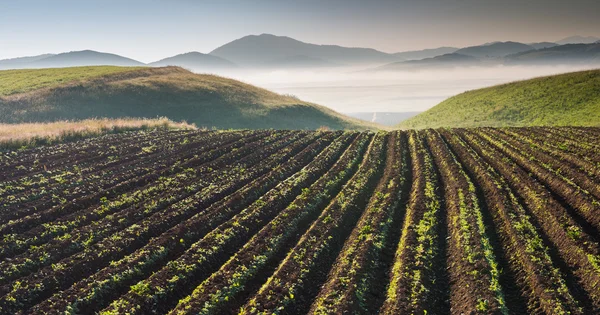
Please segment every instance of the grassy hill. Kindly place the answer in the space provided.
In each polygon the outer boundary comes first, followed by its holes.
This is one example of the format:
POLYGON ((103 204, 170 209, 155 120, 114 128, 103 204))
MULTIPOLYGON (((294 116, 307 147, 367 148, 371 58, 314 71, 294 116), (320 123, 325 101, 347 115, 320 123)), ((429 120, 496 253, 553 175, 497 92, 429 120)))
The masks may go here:
POLYGON ((305 102, 293 97, 281 95, 237 81, 212 75, 199 75, 177 67, 148 68, 92 67, 73 68, 0 71, 0 122, 9 123, 58 121, 68 119, 139 117, 144 118, 166 117, 173 120, 193 123, 200 127, 263 129, 267 128, 290 129, 314 129, 322 127, 333 129, 377 129, 378 125, 371 124, 347 117, 321 106, 305 102))
POLYGON ((402 128, 470 127, 481 126, 600 126, 600 70, 592 70, 538 78, 466 92, 450 98, 427 111, 403 122, 398 126, 402 128))
POLYGON ((75 67, 67 69, 60 68, 42 69, 12 70, 0 71, 0 97, 5 96, 33 91, 45 88, 52 88, 60 86, 66 83, 81 81, 96 77, 123 72, 130 72, 134 70, 143 68, 120 67, 112 66, 92 67, 75 67))

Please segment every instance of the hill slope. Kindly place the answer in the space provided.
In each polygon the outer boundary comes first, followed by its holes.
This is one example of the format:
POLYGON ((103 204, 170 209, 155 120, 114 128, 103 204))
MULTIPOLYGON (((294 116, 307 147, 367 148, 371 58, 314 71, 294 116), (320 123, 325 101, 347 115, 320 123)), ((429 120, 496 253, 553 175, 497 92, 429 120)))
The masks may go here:
POLYGON ((198 75, 178 67, 148 68, 95 67, 91 68, 76 68, 0 71, 0 118, 0 122, 36 122, 99 117, 117 118, 124 117, 136 117, 153 118, 159 116, 178 121, 184 120, 202 127, 263 129, 267 128, 290 129, 314 129, 324 126, 334 129, 376 129, 375 125, 347 117, 321 106, 305 102, 295 98, 281 95, 237 81, 211 75, 198 75), (52 78, 34 88, 23 87, 19 82, 29 82, 48 75, 52 78), (77 76, 72 73, 90 73, 90 69, 95 70, 99 75, 77 76), (17 82, 10 85, 4 82, 17 82))
POLYGON ((74 51, 56 54, 46 54, 42 55, 16 58, 0 60, 0 70, 11 69, 34 69, 51 68, 74 67, 97 66, 144 66, 144 63, 122 56, 110 53, 99 52, 91 50, 84 50, 82 51, 74 51))
POLYGON ((600 70, 592 70, 539 78, 517 82, 471 91, 466 92, 450 98, 425 112, 401 123, 398 127, 405 128, 467 127, 484 126, 563 126, 567 125, 586 126, 600 126, 600 70))
POLYGON ((321 59, 325 61, 340 64, 363 64, 382 63, 398 61, 397 57, 373 49, 365 48, 351 48, 332 45, 319 45, 306 43, 293 39, 289 37, 266 34, 260 35, 252 35, 241 38, 224 45, 212 51, 210 54, 229 60, 242 66, 251 67, 261 67, 272 63, 277 60, 302 56, 306 58, 314 58, 321 59))
POLYGON ((430 58, 426 58, 421 60, 412 60, 392 63, 369 70, 370 71, 388 71, 405 70, 420 69, 433 68, 437 69, 449 67, 462 66, 476 65, 480 64, 480 59, 471 56, 455 53, 451 53, 430 58))
POLYGON ((532 51, 528 51, 508 56, 504 59, 506 64, 542 64, 546 63, 550 64, 565 63, 600 63, 600 44, 596 43, 597 44, 571 44, 563 45, 532 51))
POLYGON ((148 65, 155 66, 179 66, 201 72, 220 69, 226 69, 237 68, 237 65, 230 61, 213 55, 200 53, 201 52, 189 52, 187 53, 181 54, 154 62, 148 65))
POLYGON ((460 49, 454 52, 457 54, 467 55, 479 58, 497 58, 506 56, 512 54, 535 49, 534 47, 522 43, 514 42, 497 42, 478 46, 473 46, 460 49))
POLYGON ((412 51, 407 51, 403 52, 395 53, 393 55, 404 60, 419 60, 427 58, 431 58, 445 54, 449 54, 453 53, 459 49, 454 47, 438 47, 440 48, 427 49, 412 51))
POLYGON ((138 69, 145 69, 141 67, 126 67, 105 66, 101 67, 75 67, 67 69, 58 68, 44 69, 8 70, 4 71, 0 71, 0 98, 33 91, 46 88, 53 88, 58 87, 66 83, 87 80, 96 77, 124 72, 129 72, 138 69))
POLYGON ((42 54, 44 55, 30 56, 20 57, 16 58, 6 59, 0 60, 0 70, 7 69, 9 69, 22 68, 27 66, 27 64, 41 60, 55 55, 53 54, 42 54))
POLYGON ((560 44, 549 42, 540 42, 536 43, 531 43, 527 45, 531 46, 536 49, 541 49, 555 47, 559 45, 560 44))
POLYGON ((599 38, 592 36, 586 36, 588 37, 582 36, 571 36, 555 42, 562 45, 567 44, 584 44, 593 43, 599 40, 600 40, 600 38, 599 38))
POLYGON ((145 64, 138 61, 114 54, 100 52, 89 50, 84 50, 82 51, 75 51, 62 53, 38 60, 27 64, 27 68, 52 68, 63 67, 86 66, 106 65, 119 66, 140 66, 145 64))
POLYGON ((321 68, 336 67, 341 65, 339 64, 315 57, 311 57, 302 55, 297 55, 295 56, 291 56, 280 58, 275 59, 268 62, 264 64, 265 67, 270 68, 321 68))

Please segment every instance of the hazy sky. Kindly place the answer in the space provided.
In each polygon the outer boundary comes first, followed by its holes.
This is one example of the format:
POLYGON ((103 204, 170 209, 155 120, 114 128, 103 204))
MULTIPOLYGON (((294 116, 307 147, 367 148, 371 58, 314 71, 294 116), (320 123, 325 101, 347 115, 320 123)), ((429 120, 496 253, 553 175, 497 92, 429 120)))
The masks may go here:
POLYGON ((223 44, 245 35, 267 33, 289 36, 306 42, 375 48, 387 52, 393 52, 442 46, 465 46, 500 40, 510 40, 526 42, 558 40, 571 35, 600 36, 600 0, 423 0, 419 1, 363 0, 133 0, 0 0, 0 59, 29 55, 89 49, 116 53, 146 62, 154 61, 175 54, 194 50, 206 53, 223 44))

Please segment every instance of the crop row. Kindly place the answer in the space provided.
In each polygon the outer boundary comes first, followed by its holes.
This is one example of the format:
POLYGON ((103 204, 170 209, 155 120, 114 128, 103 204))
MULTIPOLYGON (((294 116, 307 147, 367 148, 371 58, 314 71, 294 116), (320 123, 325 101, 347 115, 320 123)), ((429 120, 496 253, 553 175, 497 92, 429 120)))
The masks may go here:
POLYGON ((519 195, 527 209, 536 220, 547 238, 557 253, 556 260, 560 259, 573 275, 575 283, 571 284, 572 291, 576 291, 580 285, 587 293, 579 297, 581 303, 592 304, 595 311, 600 311, 600 267, 599 244, 594 241, 594 235, 588 234, 560 202, 554 198, 547 188, 532 179, 530 175, 514 161, 507 157, 502 155, 501 150, 502 145, 496 140, 483 133, 475 134, 468 132, 463 132, 467 141, 477 150, 482 153, 489 163, 509 180, 508 185, 519 195), (587 299, 591 300, 586 303, 587 299))
POLYGON ((402 228, 402 232, 395 256, 395 260, 391 272, 391 278, 385 301, 382 307, 382 312, 386 314, 438 312, 442 313, 447 308, 446 288, 444 276, 442 270, 444 256, 442 249, 445 241, 442 218, 442 200, 438 191, 439 181, 431 154, 425 145, 422 134, 412 131, 409 136, 409 146, 411 154, 413 182, 402 228))
POLYGON ((55 195, 64 199, 68 199, 73 190, 81 194, 99 188, 106 189, 106 184, 101 179, 109 178, 125 180, 127 173, 131 173, 130 178, 142 176, 141 170, 147 172, 152 168, 150 163, 163 160, 167 161, 169 156, 178 156, 180 151, 191 155, 198 154, 198 149, 217 143, 226 144, 228 139, 239 139, 239 135, 231 134, 206 134, 202 133, 185 138, 190 142, 182 146, 176 141, 159 142, 155 139, 149 143, 141 142, 132 143, 125 149, 111 145, 103 150, 107 152, 105 155, 94 152, 87 152, 95 161, 90 163, 87 159, 78 159, 64 167, 48 168, 43 172, 21 177, 16 180, 6 182, 2 190, 2 195, 11 197, 11 201, 4 197, 7 207, 17 202, 20 207, 36 206, 40 209, 39 203, 55 195), (116 173, 121 176, 115 178, 116 173))
MULTIPOLYGON (((224 176, 228 172, 234 174, 240 170, 236 168, 228 170, 231 158, 235 159, 251 151, 252 145, 248 145, 237 151, 226 154, 197 169, 188 169, 174 177, 165 179, 161 178, 141 194, 131 200, 128 195, 125 203, 122 199, 115 203, 107 202, 96 209, 94 213, 85 212, 77 217, 74 223, 62 221, 43 225, 46 230, 60 232, 44 244, 30 247, 28 251, 19 257, 11 257, 11 269, 5 268, 0 262, 0 279, 7 280, 5 269, 9 271, 10 280, 26 271, 31 272, 36 267, 51 264, 66 256, 90 247, 102 239, 147 217, 163 211, 173 204, 183 200, 204 187, 208 186, 220 176, 224 176), (216 172, 212 174, 206 173, 219 166, 227 166, 225 174, 216 172), (148 191, 163 190, 158 196, 143 196, 148 191), (73 231, 69 230, 69 224, 82 226, 73 231), (97 216, 97 220, 87 221, 89 216, 97 216), (114 211, 113 206, 115 205, 123 210, 114 211), (123 204, 132 206, 123 208, 123 204), (91 222, 91 224, 82 224, 86 222, 91 222)), ((281 145, 293 150, 294 146, 285 141, 280 143, 276 141, 273 147, 262 151, 266 152, 277 150, 281 145)), ((247 156, 237 162, 242 163, 247 156)))
MULTIPOLYGON (((137 281, 145 279, 149 273, 158 269, 171 259, 178 257, 188 248, 220 223, 225 222, 258 199, 263 194, 274 187, 278 182, 290 176, 300 169, 314 157, 326 144, 330 142, 333 134, 318 140, 287 162, 251 182, 231 195, 199 212, 188 219, 182 221, 138 250, 120 260, 111 262, 110 266, 106 267, 90 277, 57 294, 46 302, 35 307, 45 313, 58 312, 65 307, 87 313, 93 310, 99 310, 109 302, 116 292, 121 292, 137 281)), ((337 139, 321 153, 321 156, 336 156, 346 143, 352 139, 353 135, 344 135, 337 139)))
POLYGON ((246 150, 232 150, 229 155, 237 155, 238 159, 252 151, 249 163, 241 163, 230 165, 231 161, 230 157, 205 166, 209 170, 218 165, 227 166, 226 171, 218 172, 198 183, 193 182, 191 188, 183 190, 181 194, 169 196, 166 202, 159 203, 155 200, 144 200, 151 205, 150 211, 135 211, 133 219, 124 221, 127 227, 123 230, 113 234, 97 243, 85 244, 75 249, 76 254, 53 263, 51 258, 45 258, 44 254, 51 255, 55 253, 60 258, 68 247, 54 247, 56 251, 44 251, 42 254, 45 259, 39 261, 41 266, 52 264, 22 279, 16 280, 11 287, 6 286, 0 287, 0 293, 10 290, 4 297, 0 298, 0 305, 7 305, 2 309, 10 309, 17 305, 27 305, 50 294, 55 290, 71 284, 77 279, 85 277, 86 273, 102 267, 109 262, 119 258, 140 247, 150 239, 176 224, 178 219, 191 216, 197 211, 195 207, 186 206, 199 199, 205 204, 216 201, 252 179, 255 174, 261 175, 274 165, 282 162, 287 157, 279 155, 272 165, 266 163, 261 167, 253 169, 245 174, 243 170, 244 166, 250 167, 260 162, 279 149, 288 146, 293 138, 298 138, 304 135, 299 132, 290 139, 285 138, 270 145, 265 146, 263 150, 253 151, 257 146, 251 146, 246 150), (231 185, 216 184, 222 181, 231 185), (15 299, 20 296, 20 300, 15 299), (83 251, 79 252, 80 247, 83 251))
POLYGON ((310 313, 314 314, 345 313, 375 313, 378 303, 372 299, 384 290, 379 278, 386 275, 382 271, 388 269, 390 261, 385 259, 386 251, 390 251, 396 236, 394 229, 401 219, 404 211, 403 205, 406 201, 407 191, 410 184, 408 177, 408 153, 405 133, 395 132, 388 137, 387 151, 385 160, 386 164, 383 176, 379 182, 362 216, 352 231, 328 276, 326 283, 322 287, 311 308, 310 313))

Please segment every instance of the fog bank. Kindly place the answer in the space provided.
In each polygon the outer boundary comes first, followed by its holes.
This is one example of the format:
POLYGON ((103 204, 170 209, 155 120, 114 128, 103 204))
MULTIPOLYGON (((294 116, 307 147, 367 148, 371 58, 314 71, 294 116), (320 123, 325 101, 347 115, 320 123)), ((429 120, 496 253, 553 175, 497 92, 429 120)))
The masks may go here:
POLYGON ((579 65, 575 66, 504 66, 453 68, 434 70, 391 72, 366 72, 356 68, 302 69, 276 70, 247 70, 228 73, 224 75, 283 94, 292 94, 303 100, 326 106, 342 113, 371 112, 419 112, 427 110, 449 97, 466 91, 513 81, 588 69, 598 68, 593 66, 579 65))

